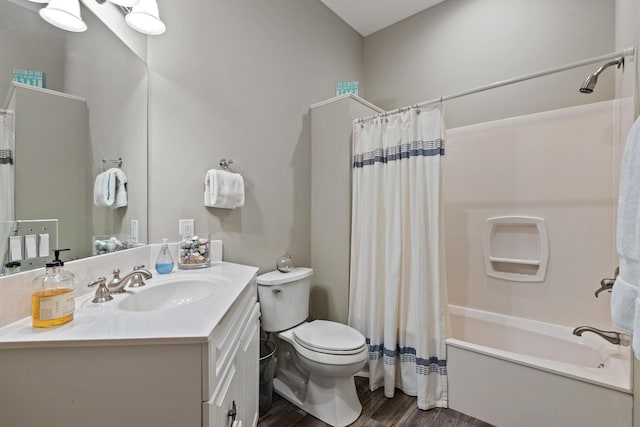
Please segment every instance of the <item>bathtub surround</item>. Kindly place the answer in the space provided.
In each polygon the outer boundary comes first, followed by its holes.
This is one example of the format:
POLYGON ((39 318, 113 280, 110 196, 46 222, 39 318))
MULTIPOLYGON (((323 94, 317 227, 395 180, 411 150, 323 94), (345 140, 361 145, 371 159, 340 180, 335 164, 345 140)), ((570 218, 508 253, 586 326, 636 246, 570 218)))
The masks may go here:
POLYGON ((349 323, 366 336, 369 347, 369 380, 372 391, 384 385, 386 397, 393 397, 396 387, 411 395, 416 395, 418 408, 447 407, 447 375, 445 341, 446 285, 444 270, 443 224, 441 200, 444 146, 442 105, 429 108, 413 109, 363 123, 353 121, 353 186, 349 323))
POLYGON ((593 298, 602 278, 611 276, 617 264, 614 241, 615 211, 616 154, 622 142, 617 139, 615 130, 626 111, 617 109, 625 101, 606 101, 593 104, 511 118, 448 130, 444 196, 445 200, 447 249, 448 268, 449 298, 452 304, 574 327, 585 324, 606 330, 611 328, 608 294, 593 298), (544 282, 521 283, 488 277, 485 272, 482 250, 483 235, 487 218, 514 214, 545 218, 549 242, 549 267, 544 282))

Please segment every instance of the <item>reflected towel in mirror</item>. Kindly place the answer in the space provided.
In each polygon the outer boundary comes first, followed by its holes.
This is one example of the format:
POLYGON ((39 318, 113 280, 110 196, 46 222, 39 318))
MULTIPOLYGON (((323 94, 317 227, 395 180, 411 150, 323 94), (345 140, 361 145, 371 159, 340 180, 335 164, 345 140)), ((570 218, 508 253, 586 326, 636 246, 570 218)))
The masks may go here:
POLYGON ((126 176, 122 170, 118 168, 112 168, 97 175, 94 185, 94 205, 100 207, 110 207, 114 209, 121 207, 127 206, 127 199, 126 186, 127 180, 126 176))

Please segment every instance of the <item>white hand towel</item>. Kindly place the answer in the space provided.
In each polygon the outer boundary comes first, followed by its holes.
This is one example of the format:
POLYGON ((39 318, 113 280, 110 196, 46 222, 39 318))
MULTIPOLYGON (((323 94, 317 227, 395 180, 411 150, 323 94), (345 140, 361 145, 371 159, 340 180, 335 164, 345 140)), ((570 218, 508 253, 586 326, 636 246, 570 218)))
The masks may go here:
POLYGON ((204 205, 208 207, 213 207, 231 209, 244 206, 244 181, 242 175, 236 173, 220 170, 212 169, 207 172, 205 178, 204 205))
MULTIPOLYGON (((622 160, 619 193, 616 244, 619 257, 620 267, 619 275, 613 287, 611 301, 611 316, 613 325, 624 332, 633 333, 634 329, 640 334, 640 316, 636 315, 640 302, 638 298, 638 288, 640 284, 640 119, 638 119, 632 127, 628 135, 622 160)), ((640 352, 640 337, 634 337, 633 344, 637 356, 640 352)))
POLYGON ((126 206, 128 205, 127 193, 125 184, 127 183, 127 177, 121 169, 117 168, 112 168, 107 171, 109 176, 110 184, 112 183, 115 189, 114 202, 111 206, 112 209, 114 209, 126 206))
POLYGON ((102 172, 96 176, 94 187, 94 205, 100 207, 107 207, 112 206, 114 202, 115 190, 115 181, 110 181, 108 172, 102 172))

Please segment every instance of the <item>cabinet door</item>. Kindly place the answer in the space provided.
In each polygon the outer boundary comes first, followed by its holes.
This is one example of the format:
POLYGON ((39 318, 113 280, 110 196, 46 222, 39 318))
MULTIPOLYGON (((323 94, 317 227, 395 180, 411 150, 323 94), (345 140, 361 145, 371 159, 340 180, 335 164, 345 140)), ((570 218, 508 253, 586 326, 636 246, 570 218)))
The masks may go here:
POLYGON ((259 304, 256 303, 241 338, 237 361, 238 365, 242 370, 243 407, 242 418, 245 427, 257 426, 259 414, 259 319, 259 304))
POLYGON ((241 373, 237 368, 235 359, 230 365, 226 373, 223 377, 224 384, 212 399, 203 403, 203 427, 237 427, 242 416, 243 404, 241 373))

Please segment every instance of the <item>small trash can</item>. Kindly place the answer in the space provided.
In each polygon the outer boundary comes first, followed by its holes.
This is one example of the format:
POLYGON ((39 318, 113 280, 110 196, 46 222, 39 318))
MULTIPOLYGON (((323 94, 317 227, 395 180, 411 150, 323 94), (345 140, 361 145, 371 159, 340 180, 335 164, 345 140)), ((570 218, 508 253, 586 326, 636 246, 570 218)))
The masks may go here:
POLYGON ((259 375, 259 414, 262 415, 270 409, 272 403, 273 385, 273 379, 275 371, 275 358, 276 346, 274 342, 266 339, 260 339, 259 375))

